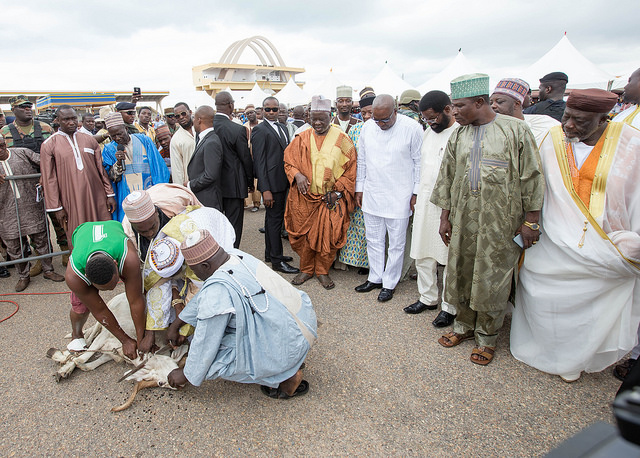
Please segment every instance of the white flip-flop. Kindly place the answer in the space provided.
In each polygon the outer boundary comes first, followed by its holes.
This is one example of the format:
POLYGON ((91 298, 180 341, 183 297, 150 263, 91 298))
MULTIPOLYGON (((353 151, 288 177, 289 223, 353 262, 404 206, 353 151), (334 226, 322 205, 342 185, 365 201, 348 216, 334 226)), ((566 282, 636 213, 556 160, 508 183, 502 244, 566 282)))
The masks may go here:
POLYGON ((83 338, 76 338, 78 339, 74 339, 67 345, 67 349, 72 352, 81 352, 87 349, 87 345, 85 339, 83 338))

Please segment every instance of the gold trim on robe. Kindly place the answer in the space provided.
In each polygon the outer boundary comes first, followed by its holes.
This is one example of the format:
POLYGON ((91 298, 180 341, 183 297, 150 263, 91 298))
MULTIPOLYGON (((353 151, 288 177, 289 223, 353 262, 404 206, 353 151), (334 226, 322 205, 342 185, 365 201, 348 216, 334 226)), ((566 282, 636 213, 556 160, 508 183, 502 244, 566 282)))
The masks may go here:
POLYGON ((574 189, 570 168, 567 157, 567 152, 563 130, 561 125, 553 127, 550 131, 552 138, 557 159, 564 184, 571 197, 586 219, 583 231, 587 231, 587 224, 591 224, 599 235, 614 246, 622 258, 634 267, 640 271, 640 263, 627 258, 611 240, 595 218, 602 216, 604 206, 606 183, 615 154, 615 150, 619 141, 623 123, 610 122, 604 133, 606 137, 594 179, 589 210, 585 205, 574 189))

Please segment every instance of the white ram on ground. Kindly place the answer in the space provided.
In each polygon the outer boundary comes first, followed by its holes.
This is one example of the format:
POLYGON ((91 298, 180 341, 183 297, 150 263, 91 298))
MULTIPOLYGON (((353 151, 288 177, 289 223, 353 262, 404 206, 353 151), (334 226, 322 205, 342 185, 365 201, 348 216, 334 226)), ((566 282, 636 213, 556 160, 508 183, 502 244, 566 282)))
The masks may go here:
MULTIPOLYGON (((119 411, 128 408, 132 403, 138 391, 147 387, 158 386, 173 389, 168 383, 168 374, 173 370, 179 367, 179 362, 183 363, 183 358, 188 350, 188 345, 184 345, 174 350, 168 349, 160 353, 150 354, 131 360, 123 355, 121 342, 98 322, 84 332, 88 349, 81 353, 72 353, 67 350, 62 351, 54 348, 49 349, 46 355, 61 365, 55 375, 57 381, 69 377, 76 367, 83 371, 90 371, 111 360, 118 362, 125 361, 135 366, 139 365, 145 357, 147 361, 144 367, 129 376, 126 380, 134 380, 136 383, 132 394, 126 403, 118 407, 114 407, 112 411, 119 411)), ((112 312, 123 330, 131 337, 135 339, 135 329, 126 295, 123 293, 116 296, 108 302, 107 306, 112 312)))

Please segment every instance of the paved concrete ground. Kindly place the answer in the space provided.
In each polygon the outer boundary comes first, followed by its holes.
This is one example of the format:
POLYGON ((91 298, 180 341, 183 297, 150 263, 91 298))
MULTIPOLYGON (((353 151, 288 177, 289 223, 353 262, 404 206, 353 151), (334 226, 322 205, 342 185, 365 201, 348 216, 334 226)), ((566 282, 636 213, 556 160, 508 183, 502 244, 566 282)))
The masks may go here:
MULTIPOLYGON (((115 383, 127 368, 111 362, 90 373, 78 372, 57 384, 53 376, 57 365, 44 355, 50 347, 64 348, 69 330, 67 295, 17 296, 21 308, 15 316, 0 324, 1 341, 0 414, 0 456, 50 455, 91 456, 211 455, 312 456, 337 455, 376 456, 530 456, 544 454, 581 429, 597 421, 613 422, 610 404, 619 385, 608 370, 598 374, 588 374, 572 385, 516 361, 509 353, 508 329, 511 322, 507 319, 494 362, 483 368, 469 362, 472 341, 447 350, 435 342, 442 332, 430 325, 436 311, 408 317, 401 309, 418 298, 414 280, 400 284, 393 300, 383 304, 376 302, 377 292, 357 294, 352 289, 366 278, 352 271, 331 273, 337 287, 325 292, 314 278, 302 286, 312 298, 320 322, 319 339, 307 358, 305 377, 312 385, 309 394, 297 400, 279 401, 264 397, 257 386, 213 381, 177 392, 159 388, 143 391, 129 410, 115 414, 109 408, 122 403, 130 393, 132 382, 115 383)), ((263 236, 257 232, 265 214, 263 210, 246 215, 242 249, 260 257, 263 253, 263 236)), ((66 291, 66 284, 48 282, 39 275, 25 292, 34 293, 66 291)), ((12 292, 17 279, 14 272, 10 279, 0 279, 0 293, 12 292)), ((13 305, 0 302, 0 319, 13 311, 13 305)), ((286 243, 285 252, 297 258, 286 243)), ((54 264, 61 273, 58 257, 54 264)))

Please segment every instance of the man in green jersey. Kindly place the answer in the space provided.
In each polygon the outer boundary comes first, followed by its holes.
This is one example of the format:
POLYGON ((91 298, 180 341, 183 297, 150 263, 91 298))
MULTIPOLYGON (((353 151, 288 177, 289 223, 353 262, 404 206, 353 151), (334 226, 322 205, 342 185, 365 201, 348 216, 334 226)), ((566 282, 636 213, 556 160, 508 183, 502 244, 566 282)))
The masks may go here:
MULTIPOLYGON (((70 257, 65 277, 67 284, 72 292, 72 309, 79 314, 87 314, 89 310, 98 321, 122 343, 122 351, 129 359, 137 358, 137 349, 143 339, 145 330, 145 299, 143 293, 139 259, 135 247, 125 234, 121 223, 112 220, 110 221, 87 222, 78 226, 72 236, 73 251, 70 257), (136 340, 127 335, 122 329, 113 314, 107 307, 99 292, 114 289, 121 278, 124 283, 127 297, 136 331, 136 340)), ((73 329, 73 345, 81 351, 84 346, 81 325, 79 329, 73 329)))

